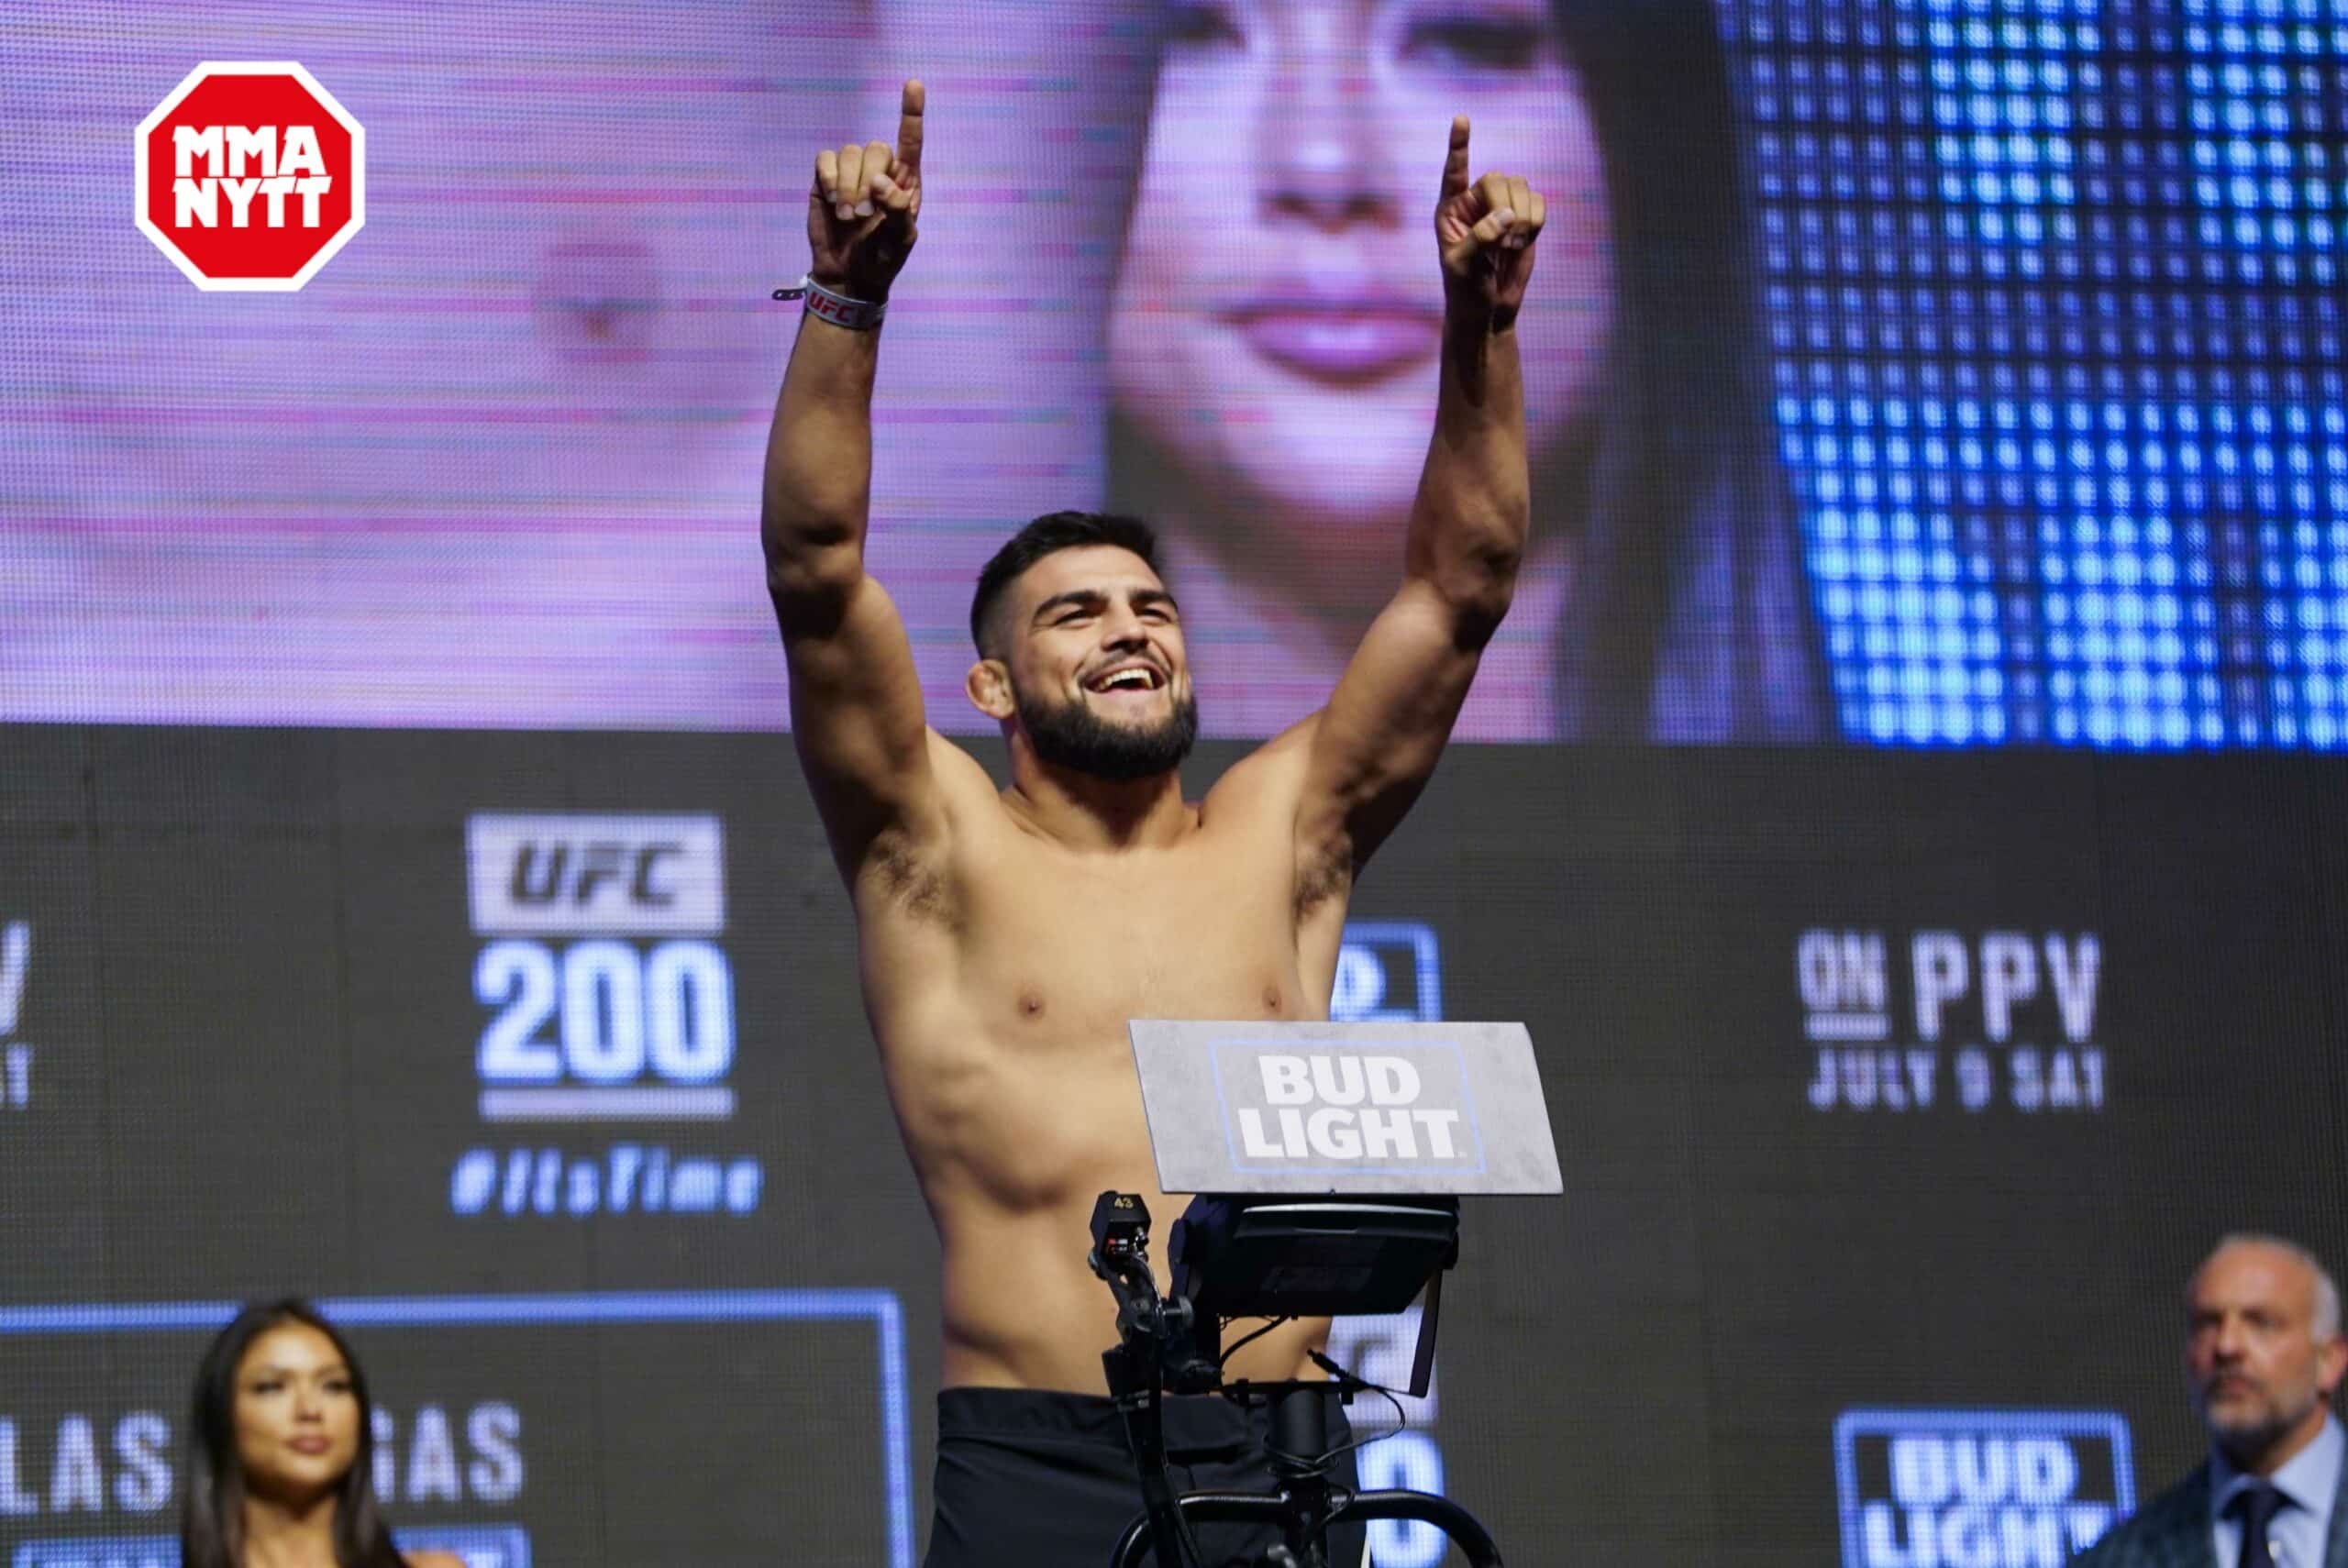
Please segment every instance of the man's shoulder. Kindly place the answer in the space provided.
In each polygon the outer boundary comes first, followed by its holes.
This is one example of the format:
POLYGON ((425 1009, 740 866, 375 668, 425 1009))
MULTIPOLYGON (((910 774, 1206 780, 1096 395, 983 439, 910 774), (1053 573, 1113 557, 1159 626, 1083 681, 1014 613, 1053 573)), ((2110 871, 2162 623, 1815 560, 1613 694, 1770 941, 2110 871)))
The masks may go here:
POLYGON ((2205 1463, 2153 1499, 2129 1518, 2116 1525, 2077 1561, 2078 1568, 2205 1568, 2210 1560, 2208 1507, 2209 1474, 2205 1463))
POLYGON ((1271 803, 1291 808, 1305 781, 1321 715, 1317 712, 1263 741, 1231 765, 1213 784, 1202 803, 1210 812, 1221 810, 1227 817, 1234 810, 1271 803))
POLYGON ((925 732, 925 741, 933 775, 949 804, 970 808, 990 801, 999 802, 1001 789, 974 752, 959 741, 930 726, 925 732))

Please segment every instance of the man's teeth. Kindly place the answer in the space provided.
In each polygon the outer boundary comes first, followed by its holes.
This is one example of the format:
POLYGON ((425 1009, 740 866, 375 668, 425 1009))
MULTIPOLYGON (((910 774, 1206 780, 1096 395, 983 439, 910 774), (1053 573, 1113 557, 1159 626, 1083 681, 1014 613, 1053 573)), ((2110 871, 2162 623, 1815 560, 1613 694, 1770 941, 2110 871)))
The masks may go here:
POLYGON ((1154 678, 1146 670, 1133 669, 1112 675, 1099 684, 1099 690, 1153 690, 1155 685, 1154 678))

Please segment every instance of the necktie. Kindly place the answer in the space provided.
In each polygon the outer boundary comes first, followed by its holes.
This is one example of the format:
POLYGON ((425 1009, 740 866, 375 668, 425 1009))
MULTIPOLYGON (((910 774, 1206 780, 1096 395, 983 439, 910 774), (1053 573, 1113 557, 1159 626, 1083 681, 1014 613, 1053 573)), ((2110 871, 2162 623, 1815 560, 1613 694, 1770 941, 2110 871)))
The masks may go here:
POLYGON ((2276 1568, 2268 1536, 2268 1526, 2286 1501, 2280 1491, 2265 1481, 2254 1481, 2237 1493, 2229 1508, 2240 1518, 2243 1533, 2236 1568, 2276 1568))

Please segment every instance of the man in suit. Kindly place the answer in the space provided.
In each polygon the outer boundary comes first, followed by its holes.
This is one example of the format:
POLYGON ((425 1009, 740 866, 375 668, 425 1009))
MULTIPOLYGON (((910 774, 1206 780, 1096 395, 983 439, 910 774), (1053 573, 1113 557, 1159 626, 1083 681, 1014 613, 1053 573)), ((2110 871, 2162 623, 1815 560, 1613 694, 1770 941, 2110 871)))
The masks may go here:
POLYGON ((2079 1559, 2079 1568, 2348 1568, 2348 1496, 2342 1488, 2348 1441, 2330 1403, 2348 1367, 2338 1287, 2313 1254, 2292 1242, 2265 1235, 2233 1235, 2223 1239, 2196 1272, 2187 1289, 2186 1371, 2194 1406, 2211 1439, 2209 1461, 2110 1533, 2079 1559))

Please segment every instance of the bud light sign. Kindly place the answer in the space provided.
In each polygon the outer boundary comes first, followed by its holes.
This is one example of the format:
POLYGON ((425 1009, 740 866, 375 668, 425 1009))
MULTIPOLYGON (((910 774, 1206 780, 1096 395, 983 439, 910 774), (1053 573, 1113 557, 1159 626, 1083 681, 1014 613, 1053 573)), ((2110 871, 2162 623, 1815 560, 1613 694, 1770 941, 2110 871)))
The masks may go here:
POLYGON ((1862 1409, 1844 1412, 1834 1428, 1844 1568, 2062 1568, 2133 1508, 2134 1501, 2128 1430, 2121 1417, 2101 1411, 1862 1409))

